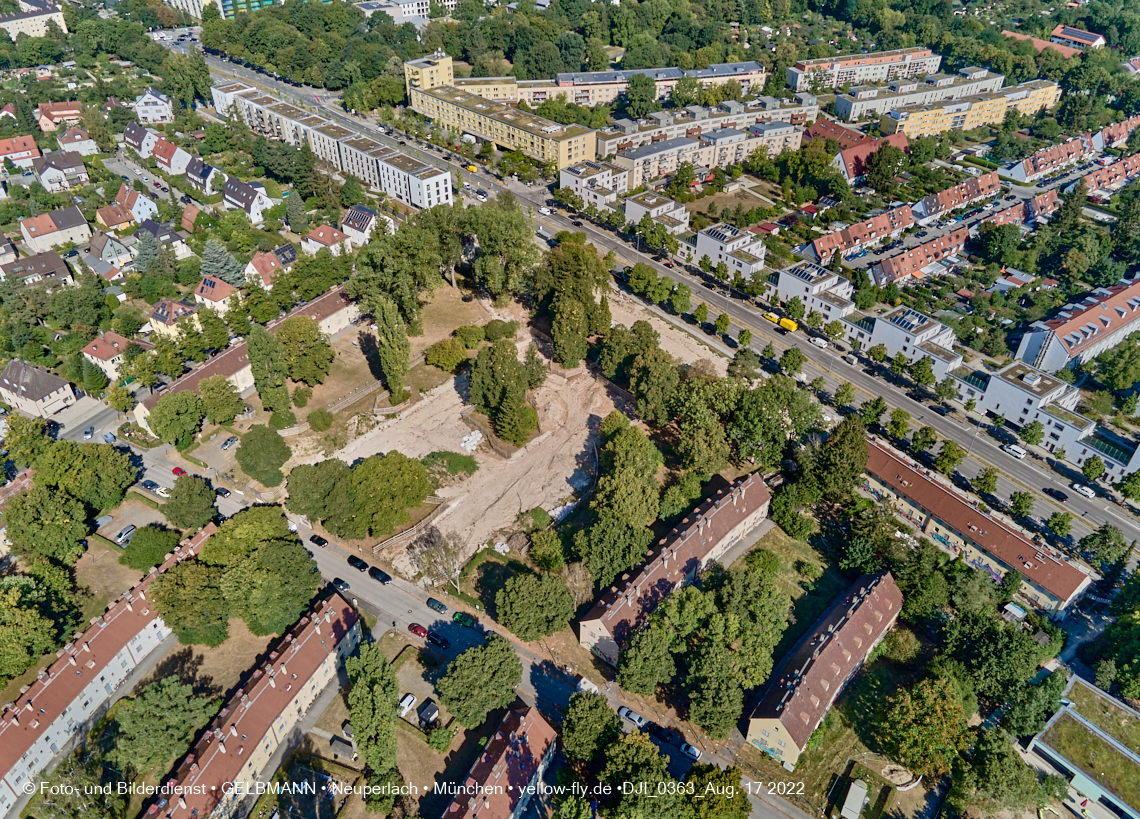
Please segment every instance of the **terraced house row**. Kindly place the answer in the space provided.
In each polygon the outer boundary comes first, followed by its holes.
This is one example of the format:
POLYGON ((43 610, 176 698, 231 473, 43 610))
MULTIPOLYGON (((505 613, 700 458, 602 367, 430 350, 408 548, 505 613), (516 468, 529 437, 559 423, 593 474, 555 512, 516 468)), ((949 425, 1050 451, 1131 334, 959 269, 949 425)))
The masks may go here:
POLYGON ((216 84, 211 90, 215 108, 221 116, 236 115, 256 133, 298 147, 307 143, 318 158, 342 173, 351 174, 369 187, 387 194, 413 207, 426 208, 453 201, 452 177, 449 171, 426 163, 241 82, 216 84))

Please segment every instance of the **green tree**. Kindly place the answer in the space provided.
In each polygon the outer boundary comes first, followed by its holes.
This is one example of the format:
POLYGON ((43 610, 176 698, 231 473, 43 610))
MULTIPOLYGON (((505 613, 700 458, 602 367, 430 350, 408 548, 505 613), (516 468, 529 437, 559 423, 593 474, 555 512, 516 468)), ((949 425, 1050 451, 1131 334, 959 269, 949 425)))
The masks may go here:
POLYGON ((1043 648, 1033 640, 1033 636, 1017 626, 994 618, 991 613, 982 607, 960 612, 957 618, 947 624, 944 633, 944 649, 946 655, 962 663, 973 681, 979 696, 994 702, 1002 702, 1019 686, 1023 685, 1036 671, 1039 663, 1043 658, 1043 648))
POLYGON ((1117 489, 1127 498, 1134 501, 1140 500, 1140 471, 1136 471, 1125 476, 1119 484, 1117 484, 1117 489))
POLYGON ((180 563, 159 576, 151 587, 155 610, 184 645, 202 644, 210 646, 220 645, 228 635, 229 609, 215 572, 204 563, 194 560, 180 563))
POLYGON ((646 628, 636 631, 619 656, 617 681, 621 688, 644 697, 652 697, 659 684, 670 681, 676 674, 676 665, 673 654, 672 640, 664 627, 655 623, 646 628))
POLYGON ((115 710, 114 725, 116 730, 114 750, 110 754, 119 766, 141 773, 150 771, 157 766, 169 766, 176 757, 184 754, 194 736, 219 709, 219 701, 195 696, 193 687, 184 683, 176 676, 166 676, 143 688, 136 696, 122 701, 115 710))
POLYGON ((706 303, 702 302, 697 305, 694 311, 693 315, 698 324, 702 325, 708 321, 708 308, 706 303))
POLYGON ((314 386, 321 384, 327 376, 335 354, 326 336, 321 332, 319 324, 313 319, 307 316, 297 315, 285 319, 277 329, 275 335, 281 347, 282 361, 290 378, 295 381, 314 386))
POLYGON ((1061 538, 1065 537, 1070 533, 1072 524, 1072 514, 1065 512, 1056 512, 1048 519, 1047 524, 1048 528, 1056 535, 1061 538))
POLYGON ((403 400, 404 390, 404 381, 410 369, 410 343, 407 330, 401 318, 395 302, 383 294, 377 294, 371 301, 372 310, 377 326, 377 343, 381 369, 393 404, 398 404, 403 400))
POLYGON ((1081 467, 1082 474, 1089 482, 1094 482, 1100 478, 1105 472, 1105 465, 1103 460, 1098 456, 1094 456, 1087 459, 1081 467))
POLYGON ((966 452, 957 442, 950 440, 944 440, 934 463, 935 469, 945 475, 951 475, 965 458, 966 452))
POLYGON ((784 310, 790 318, 796 321, 800 321, 804 317, 806 309, 802 301, 799 297, 795 297, 788 300, 784 303, 784 310))
POLYGON ((932 359, 928 356, 924 356, 916 361, 910 368, 910 374, 917 385, 924 388, 928 388, 934 385, 936 380, 933 370, 932 359))
POLYGON ((7 426, 4 442, 8 450, 8 457, 16 466, 36 466, 40 456, 52 446, 52 441, 47 435, 47 422, 41 418, 31 418, 12 412, 7 418, 7 426))
POLYGON ((39 659, 59 645, 57 626, 42 608, 46 601, 34 578, 26 575, 10 574, 0 579, 0 680, 5 682, 23 673, 34 665, 39 659))
POLYGON ((629 114, 636 118, 644 117, 655 110, 657 94, 656 84, 652 78, 647 75, 635 74, 630 79, 625 95, 625 105, 629 114))
POLYGON ((159 253, 160 247, 156 236, 148 231, 140 231, 137 236, 138 240, 136 244, 137 252, 135 263, 136 269, 144 275, 154 273, 159 261, 159 253))
POLYGON ((80 542, 88 533, 86 512, 82 502, 67 492, 38 485, 11 498, 4 515, 7 536, 14 554, 29 559, 41 558, 55 561, 65 566, 73 565, 83 552, 80 542))
POLYGON ((37 460, 36 484, 65 491, 81 500, 92 510, 110 509, 119 505, 128 487, 137 480, 137 469, 131 462, 130 454, 119 449, 90 443, 82 444, 69 441, 56 441, 37 460))
POLYGON ((255 385, 265 410, 269 412, 287 411, 290 406, 290 398, 287 385, 287 370, 281 345, 277 338, 263 327, 255 323, 251 327, 247 342, 250 365, 255 385))
POLYGON ((860 414, 866 426, 872 426, 878 424, 881 417, 888 409, 886 402, 881 396, 876 396, 860 406, 860 414))
POLYGON ((123 819, 127 812, 127 796, 118 794, 117 783, 122 780, 111 775, 107 766, 85 750, 79 750, 65 757, 49 776, 44 778, 44 794, 36 808, 36 814, 47 819, 123 819))
POLYGON ((588 763, 594 760, 622 736, 621 720, 610 706, 604 695, 588 692, 580 692, 572 695, 563 717, 563 746, 568 757, 573 760, 588 763))
POLYGON ((563 578, 554 574, 520 574, 510 579, 496 594, 496 616, 503 626, 524 641, 531 641, 549 636, 566 627, 574 613, 575 601, 563 578))
POLYGON ((690 695, 689 718, 705 730, 712 739, 722 739, 726 737, 739 718, 743 708, 743 689, 732 673, 733 655, 723 643, 710 641, 699 646, 692 661, 687 684, 690 695))
POLYGON ((98 366, 94 365, 91 361, 84 359, 82 363, 82 384, 84 391, 94 395, 100 395, 105 389, 109 382, 107 376, 98 366))
POLYGON ((769 341, 765 346, 760 355, 765 359, 770 360, 775 360, 775 350, 773 345, 769 341))
POLYGON ((197 529, 209 522, 217 511, 214 506, 215 494, 204 479, 190 475, 182 475, 177 478, 169 498, 162 508, 163 514, 170 523, 182 529, 197 529))
POLYGON ((884 140, 867 160, 864 178, 866 184, 881 194, 887 194, 893 186, 894 179, 905 166, 907 159, 905 153, 899 148, 884 140))
POLYGON ((1027 445, 1036 446, 1040 444, 1044 438, 1045 431, 1042 423, 1036 420, 1023 426, 1019 432, 1019 436, 1027 445))
POLYGON ((920 775, 934 777, 949 771, 959 751, 965 744, 967 729, 962 703, 949 680, 943 679, 926 679, 909 688, 905 687, 888 700, 886 712, 877 730, 882 745, 890 757, 896 760, 911 771, 920 775))
POLYGON ((1030 492, 1016 491, 1010 495, 1010 506, 1012 514, 1016 517, 1027 517, 1030 513, 1034 505, 1034 497, 1030 492))
POLYGON ((843 382, 836 390, 834 397, 836 405, 840 407, 848 407, 852 405, 855 397, 855 391, 853 385, 849 382, 843 382))
POLYGON ((886 359, 888 355, 887 348, 882 344, 877 344, 868 349, 868 355, 876 364, 882 364, 886 359))
POLYGON ((291 454, 291 449, 278 432, 265 425, 254 425, 242 438, 235 455, 237 461, 245 473, 266 487, 278 486, 284 478, 280 470, 291 454))
POLYGON ((743 774, 739 768, 733 767, 722 769, 715 764, 696 763, 685 776, 685 783, 692 785, 693 792, 688 804, 696 819, 748 819, 751 812, 751 805, 747 793, 741 784, 743 774))
POLYGON ((753 381, 760 377, 760 361, 756 354, 743 344, 735 353, 727 368, 727 375, 731 378, 737 378, 747 381, 753 381))
POLYGON ((1016 736, 1025 737, 1037 734, 1060 708, 1060 701, 1068 681, 1068 674, 1063 669, 1051 673, 1038 683, 1017 687, 1009 698, 1009 703, 1002 717, 1002 723, 1006 729, 1016 736))
MULTIPOLYGON (((935 385, 935 394, 942 402, 946 402, 954 398, 957 394, 957 388, 951 378, 947 377, 935 385)), ((971 409, 967 407, 968 412, 971 409)))
POLYGON ((308 220, 307 211, 303 199, 298 195, 296 196, 287 196, 285 200, 286 208, 286 218, 290 231, 298 235, 304 235, 308 230, 308 220))
POLYGON ((225 245, 217 239, 209 238, 204 246, 200 271, 203 278, 212 277, 220 279, 234 286, 240 286, 244 284, 244 266, 227 251, 225 245))
POLYGON ((482 724, 490 711, 510 705, 516 699, 515 688, 522 680, 522 665, 510 642, 497 636, 493 636, 483 644, 466 650, 452 661, 445 675, 437 682, 441 703, 464 727, 475 728, 482 724))
POLYGON ((714 328, 718 334, 723 334, 728 330, 730 323, 730 317, 725 313, 721 313, 718 317, 714 325, 714 328))
POLYGON ((126 386, 119 384, 112 388, 107 395, 107 400, 111 407, 119 412, 124 413, 128 412, 135 404, 135 400, 130 390, 126 386))
POLYGON ((911 440, 911 448, 914 453, 922 453, 932 448, 937 442, 937 433, 932 427, 926 426, 915 431, 911 440))
POLYGON ((347 697, 350 718, 359 752, 370 774, 370 779, 381 777, 396 766, 399 684, 391 664, 380 645, 376 643, 367 643, 361 646, 358 656, 348 658, 346 666, 349 682, 347 697))
POLYGON ((147 419, 147 424, 160 439, 181 449, 188 447, 199 430, 205 413, 205 403, 198 394, 190 390, 179 390, 162 396, 151 411, 147 419))
POLYGON ((119 562, 133 569, 144 572, 162 563, 166 555, 172 552, 179 542, 180 532, 152 524, 138 528, 120 557, 119 562))
POLYGON ((804 355, 798 348, 793 346, 786 349, 782 354, 779 361, 781 372, 789 376, 794 376, 800 373, 805 359, 804 355))
MULTIPOLYGON (((343 521, 351 520, 355 514, 355 500, 352 488, 351 469, 343 461, 334 458, 311 464, 302 464, 293 468, 288 479, 288 497, 285 504, 289 511, 321 522, 331 517, 343 521)), ((338 524, 335 528, 342 529, 344 524, 338 524)))
POLYGON ((742 328, 738 334, 738 342, 741 348, 749 348, 752 341, 752 334, 750 330, 746 328, 742 328))
POLYGON ((234 384, 225 375, 219 374, 202 380, 198 386, 198 391, 201 397, 206 418, 210 424, 230 424, 239 413, 244 412, 244 403, 234 384))
POLYGON ((911 418, 910 413, 901 409, 896 409, 891 412, 887 426, 887 431, 895 438, 902 441, 910 432, 910 422, 911 418))
MULTIPOLYGON (((958 760, 955 766, 953 784, 947 800, 960 811, 979 810, 991 813, 1006 811, 1022 812, 1029 808, 1040 808, 1052 801, 1034 769, 1025 763, 1014 747, 1013 739, 999 727, 980 730, 975 747, 958 760)), ((1068 784, 1062 780, 1066 791, 1068 784)))
POLYGON ((971 483, 976 492, 983 494, 988 494, 992 495, 996 490, 998 477, 998 473, 996 469, 992 467, 984 467, 971 483))
POLYGON ((670 420, 669 401, 681 381, 677 363, 673 357, 658 347, 654 347, 636 356, 630 368, 630 390, 637 400, 637 410, 639 415, 650 423, 659 426, 666 424, 670 420))
POLYGON ((355 518, 358 525, 374 537, 390 534, 398 526, 410 521, 408 510, 420 506, 433 490, 433 485, 423 464, 418 460, 407 457, 394 449, 383 456, 375 455, 365 459, 352 470, 355 518))

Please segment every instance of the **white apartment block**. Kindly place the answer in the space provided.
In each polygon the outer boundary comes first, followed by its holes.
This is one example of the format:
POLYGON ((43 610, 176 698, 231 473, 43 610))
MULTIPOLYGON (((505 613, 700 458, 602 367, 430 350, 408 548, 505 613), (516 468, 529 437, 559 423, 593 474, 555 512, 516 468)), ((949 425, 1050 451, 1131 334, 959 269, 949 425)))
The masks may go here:
POLYGON ((852 88, 849 93, 837 95, 834 114, 843 121, 851 122, 871 118, 876 119, 894 109, 912 108, 984 93, 997 92, 1004 84, 1004 75, 989 73, 985 68, 967 67, 960 70, 958 75, 936 74, 928 76, 922 82, 912 79, 902 79, 891 81, 886 89, 875 86, 863 85, 852 88))
POLYGON ((628 185, 633 188, 648 184, 655 179, 675 173, 682 163, 690 163, 696 168, 725 168, 742 162, 754 151, 762 147, 767 148, 769 156, 774 156, 786 149, 797 150, 803 133, 800 129, 781 123, 769 123, 751 126, 753 133, 724 128, 702 134, 697 140, 683 137, 663 140, 618 154, 613 160, 614 165, 629 171, 628 185))
POLYGON ((656 112, 638 120, 618 119, 612 125, 596 131, 598 157, 611 156, 665 139, 685 138, 694 139, 723 127, 747 131, 753 125, 770 122, 781 122, 796 126, 804 126, 818 119, 820 108, 817 99, 808 93, 797 93, 793 103, 767 96, 745 103, 729 100, 711 108, 695 105, 678 110, 656 112))
POLYGON ((393 150, 389 154, 378 160, 382 188, 386 193, 411 206, 424 209, 441 204, 453 204, 451 172, 393 150))
POLYGON ((570 102, 591 107, 601 104, 609 104, 624 96, 631 77, 637 74, 646 75, 654 81, 658 99, 668 99, 677 82, 684 76, 693 76, 703 88, 733 80, 738 81, 746 95, 753 88, 763 88, 767 78, 766 68, 756 60, 735 63, 713 64, 706 68, 684 70, 674 67, 639 69, 618 71, 578 72, 558 73, 554 79, 517 83, 517 99, 525 99, 530 104, 540 104, 547 99, 562 96, 570 102))
POLYGON ((888 82, 900 78, 904 79, 937 73, 942 58, 927 48, 914 47, 899 50, 847 55, 799 61, 786 69, 787 83, 792 90, 813 92, 845 85, 888 82))
POLYGON ((689 230, 689 212, 684 205, 658 193, 647 191, 624 200, 626 223, 637 226, 647 214, 651 220, 662 225, 673 235, 678 235, 689 230))
POLYGON ((900 306, 883 315, 875 317, 855 312, 843 318, 846 340, 852 344, 857 344, 864 350, 882 344, 891 358, 901 354, 912 362, 925 357, 931 358, 936 379, 942 380, 948 373, 962 365, 962 357, 952 349, 957 342, 952 328, 905 306, 900 306))
POLYGON ((571 190, 583 200, 584 207, 591 205, 600 211, 613 208, 620 198, 628 192, 629 171, 611 163, 588 160, 560 169, 559 187, 571 190))
POLYGON ((1140 331, 1140 278, 1122 281, 1108 288, 1096 288, 1080 301, 1066 305, 1053 318, 1034 322, 1025 333, 1015 356, 1039 369, 1054 372, 1075 362, 1087 363, 1105 351, 1114 347, 1134 332, 1140 331))
POLYGON ((805 261, 785 267, 768 276, 768 297, 777 297, 782 302, 797 297, 803 304, 807 314, 817 311, 828 322, 846 317, 856 310, 852 298, 854 290, 851 281, 817 264, 805 261))
POLYGON ((133 671, 172 633, 154 611, 147 594, 153 581, 176 564, 199 553, 204 542, 217 530, 212 522, 191 539, 183 542, 155 572, 146 575, 91 622, 91 626, 61 649, 54 663, 40 673, 15 701, 4 705, 0 720, 0 814, 8 814, 25 794, 27 783, 34 782, 56 756, 66 751, 72 739, 86 734, 133 671))
POLYGON ((680 243, 677 256, 688 264, 699 264, 701 259, 707 256, 714 270, 722 261, 727 267, 730 282, 737 273, 747 280, 763 275, 766 248, 761 237, 723 222, 715 224, 696 233, 680 237, 680 243))
POLYGON ((0 16, 0 28, 6 31, 12 41, 16 41, 18 35, 23 34, 33 38, 46 37, 49 23, 54 23, 63 34, 69 33, 61 7, 48 0, 18 0, 19 12, 0 16))

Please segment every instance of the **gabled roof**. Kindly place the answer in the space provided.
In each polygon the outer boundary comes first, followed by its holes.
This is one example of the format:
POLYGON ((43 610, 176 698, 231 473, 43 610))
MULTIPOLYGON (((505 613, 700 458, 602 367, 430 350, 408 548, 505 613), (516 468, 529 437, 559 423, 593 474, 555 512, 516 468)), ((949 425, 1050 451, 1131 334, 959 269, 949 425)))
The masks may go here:
POLYGON ((198 307, 193 303, 183 300, 175 300, 168 298, 162 298, 154 306, 149 316, 151 324, 160 324, 166 326, 174 326, 181 317, 197 315, 198 307))
POLYGON ((81 155, 73 151, 62 151, 33 158, 32 161, 33 167, 37 175, 42 175, 45 170, 50 169, 58 170, 61 174, 85 169, 81 155))
POLYGON ((149 349, 152 345, 146 342, 134 342, 112 331, 106 331, 83 347, 81 352, 103 361, 109 361, 124 353, 128 346, 133 343, 144 349, 149 349))
POLYGON ((813 241, 813 247, 819 259, 828 259, 836 252, 842 253, 861 245, 911 226, 916 222, 910 205, 904 205, 887 212, 818 238, 813 241))
POLYGON ((192 204, 188 204, 184 209, 180 224, 181 228, 189 232, 193 232, 197 217, 201 211, 197 207, 192 204))
POLYGON ((270 286, 276 274, 284 269, 277 257, 271 252, 257 252, 249 263, 260 278, 267 289, 270 286))
POLYGON ((199 156, 192 156, 187 165, 186 175, 196 180, 204 181, 217 169, 213 166, 208 164, 199 156))
POLYGON ((362 233, 367 232, 374 222, 376 217, 376 211, 362 205, 356 205, 349 209, 342 220, 342 227, 350 227, 362 233))
POLYGON ((156 90, 152 87, 148 87, 144 92, 144 93, 135 98, 136 105, 149 98, 165 103, 170 103, 170 98, 166 95, 156 90))
POLYGON ((134 147, 138 147, 150 136, 151 132, 137 123, 131 120, 126 126, 123 132, 124 140, 134 147))
POLYGON ((160 224, 153 220, 148 218, 143 220, 139 226, 139 231, 149 233, 155 237, 160 243, 168 244, 182 240, 181 238, 171 227, 160 224))
POLYGON ((217 303, 226 301, 230 295, 236 292, 236 288, 221 279, 211 276, 206 276, 201 281, 194 295, 208 301, 217 303))
POLYGON ((1001 190, 1001 182, 997 171, 993 171, 974 178, 969 178, 955 186, 935 194, 928 195, 921 200, 920 205, 924 214, 928 217, 958 208, 978 199, 987 197, 1001 190))
POLYGON ((2 157, 17 153, 30 152, 32 156, 39 156, 40 152, 34 139, 30 136, 18 136, 7 139, 0 140, 0 157, 2 157))
POLYGON ((64 117, 76 116, 82 113, 82 103, 79 101, 65 101, 61 102, 48 102, 40 103, 39 108, 39 118, 47 117, 53 120, 64 117))
POLYGON ((1053 319, 1035 323, 1034 328, 1042 323, 1053 332, 1070 356, 1078 354, 1081 350, 1108 335, 1127 327, 1140 330, 1140 278, 1130 281, 1126 280, 1107 288, 1097 288, 1079 302, 1067 305, 1053 319))
POLYGON ((140 194, 138 191, 130 187, 124 182, 120 187, 116 194, 115 200, 116 204, 121 205, 129 210, 133 208, 140 194))
POLYGON ((169 165, 177 153, 180 149, 175 145, 164 138, 158 138, 153 149, 153 154, 157 161, 169 165))
POLYGON ((326 247, 333 247, 347 241, 349 237, 341 231, 328 225, 320 225, 309 232, 305 238, 318 243, 326 247))
POLYGON ((15 260, 6 264, 0 265, 0 271, 5 279, 12 278, 24 279, 36 275, 46 278, 67 278, 72 275, 69 267, 56 250, 52 249, 47 251, 15 260))
POLYGON ((953 231, 883 260, 874 266, 880 285, 892 280, 896 282, 915 275, 928 265, 948 257, 961 250, 969 237, 969 227, 960 227, 953 231))
POLYGON ((51 219, 57 230, 64 230, 81 226, 87 224, 85 217, 77 206, 72 206, 67 208, 55 211, 50 214, 51 219))
POLYGON ((133 221, 134 217, 130 209, 124 205, 117 203, 100 208, 96 211, 97 219, 110 228, 115 229, 123 225, 127 225, 133 221))
POLYGON ((862 177, 865 173, 867 160, 884 143, 890 144, 904 151, 909 153, 909 143, 905 134, 900 132, 880 139, 868 139, 840 152, 839 157, 848 178, 853 180, 862 177))
POLYGON ((1031 42, 1038 53, 1047 48, 1052 48, 1064 57, 1068 59, 1078 56, 1082 53, 1081 49, 1071 47, 1051 42, 1027 35, 1007 30, 1003 30, 1001 35, 1019 40, 1031 42))
MULTIPOLYGON (((69 381, 18 359, 12 359, 0 375, 0 389, 33 401, 40 401, 48 397, 63 387, 69 388, 69 381)), ((4 754, 0 749, 0 757, 4 754)))
POLYGON ((290 242, 276 248, 272 252, 287 270, 297 259, 297 248, 290 242))
POLYGON ((813 139, 835 139, 838 143, 839 149, 844 150, 866 141, 870 141, 871 137, 859 131, 845 127, 821 116, 816 122, 806 128, 803 135, 803 141, 807 142, 813 139))
POLYGON ((76 127, 70 127, 62 134, 57 137, 57 141, 61 144, 73 144, 90 140, 89 134, 83 129, 76 127))
POLYGON ((1076 28, 1059 24, 1054 29, 1051 33, 1051 36, 1082 43, 1086 45, 1093 46, 1104 43, 1105 39, 1102 35, 1076 28))

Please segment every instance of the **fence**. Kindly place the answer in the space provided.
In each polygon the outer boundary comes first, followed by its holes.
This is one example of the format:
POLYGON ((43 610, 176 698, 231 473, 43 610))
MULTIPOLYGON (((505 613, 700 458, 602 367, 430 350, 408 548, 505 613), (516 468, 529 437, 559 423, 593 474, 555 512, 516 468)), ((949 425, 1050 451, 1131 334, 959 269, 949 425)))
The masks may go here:
POLYGON ((387 547, 408 543, 433 524, 433 523, 450 506, 446 500, 437 496, 432 496, 426 499, 427 502, 434 501, 439 503, 428 516, 405 531, 392 536, 378 543, 372 547, 373 554, 378 555, 387 547))

